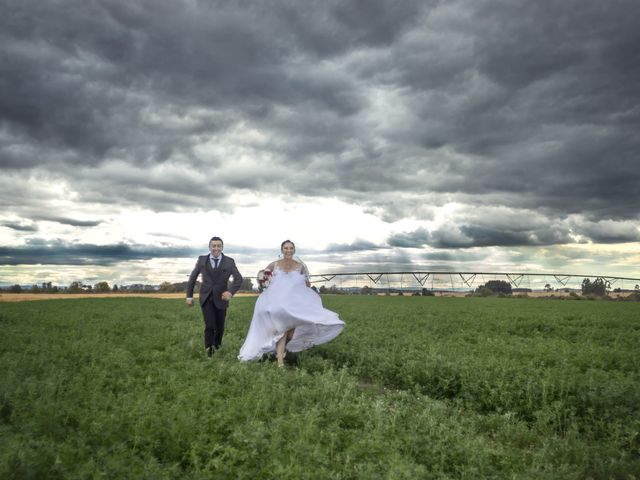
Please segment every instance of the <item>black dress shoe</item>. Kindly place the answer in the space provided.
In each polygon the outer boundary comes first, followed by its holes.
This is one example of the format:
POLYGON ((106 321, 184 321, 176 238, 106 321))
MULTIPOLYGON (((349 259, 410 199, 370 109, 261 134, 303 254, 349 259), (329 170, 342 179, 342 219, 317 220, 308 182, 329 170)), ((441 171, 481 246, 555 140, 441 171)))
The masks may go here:
POLYGON ((206 349, 206 353, 209 358, 211 358, 213 355, 214 351, 213 347, 207 347, 206 349))

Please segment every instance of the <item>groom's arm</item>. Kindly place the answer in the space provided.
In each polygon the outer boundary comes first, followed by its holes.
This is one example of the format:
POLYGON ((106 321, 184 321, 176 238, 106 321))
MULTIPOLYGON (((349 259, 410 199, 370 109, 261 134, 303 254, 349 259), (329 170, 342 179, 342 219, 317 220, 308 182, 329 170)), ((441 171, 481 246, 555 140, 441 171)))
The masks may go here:
MULTIPOLYGON (((241 288, 242 284, 243 278, 239 272, 234 261, 231 271, 231 275, 233 278, 233 282, 231 286, 228 290, 229 295, 234 295, 241 288)), ((224 298, 227 299, 229 298, 224 298)))
POLYGON ((198 276, 200 272, 200 260, 199 257, 194 268, 190 275, 187 285, 186 294, 186 302, 188 306, 193 306, 193 299, 195 284, 198 276))

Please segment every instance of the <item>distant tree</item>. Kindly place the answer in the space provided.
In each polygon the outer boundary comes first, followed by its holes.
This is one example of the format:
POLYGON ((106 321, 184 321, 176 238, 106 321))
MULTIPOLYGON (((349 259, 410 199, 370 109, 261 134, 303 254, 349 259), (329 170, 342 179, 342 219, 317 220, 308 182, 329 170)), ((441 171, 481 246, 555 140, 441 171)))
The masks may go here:
POLYGON ((584 278, 582 284, 582 294, 587 295, 606 296, 607 292, 610 288, 610 283, 601 278, 596 278, 592 283, 588 278, 584 278))
POLYGON ((372 294, 372 290, 370 286, 365 286, 361 288, 360 293, 363 295, 370 295, 372 294))
POLYGON ((185 282, 177 282, 172 284, 174 289, 174 292, 186 292, 188 282, 184 281, 185 282))
POLYGON ((111 291, 109 284, 107 282, 103 281, 103 282, 96 283, 94 287, 94 291, 97 293, 106 293, 111 291))
POLYGON ((550 292, 554 290, 553 289, 550 284, 547 283, 544 287, 544 289, 546 292, 550 292))
POLYGON ((421 293, 422 296, 435 296, 434 292, 433 291, 423 287, 421 293))
POLYGON ((244 276, 240 289, 242 291, 246 291, 251 292, 253 289, 253 283, 251 278, 245 277, 244 276))
POLYGON ((41 291, 43 292, 50 293, 58 293, 59 291, 59 287, 54 285, 50 281, 48 282, 43 282, 41 287, 41 291))
POLYGON ((8 290, 9 293, 21 293, 22 291, 22 287, 18 284, 14 284, 16 285, 12 285, 8 290))
POLYGON ((33 293, 41 293, 41 291, 40 287, 36 284, 34 284, 33 286, 32 284, 31 291, 33 293))
POLYGON ((474 293, 475 296, 488 297, 493 295, 495 293, 490 289, 488 288, 483 285, 482 285, 478 287, 474 293))
POLYGON ((640 291, 640 285, 638 284, 635 285, 635 290, 638 291, 640 291))
POLYGON ((325 285, 322 285, 319 289, 319 293, 321 294, 325 294, 329 292, 328 291, 325 285))
POLYGON ((118 292, 119 290, 119 288, 117 284, 114 284, 113 288, 112 289, 113 292, 118 292))
POLYGON ((80 282, 75 281, 71 283, 68 288, 68 293, 78 293, 82 292, 82 286, 80 283, 80 282))
POLYGON ((175 286, 171 283, 166 281, 161 283, 159 287, 159 291, 165 293, 171 293, 175 292, 175 286))
POLYGON ((508 295, 512 294, 512 288, 510 283, 502 280, 490 280, 486 284, 479 287, 476 292, 480 294, 483 288, 492 292, 492 294, 497 294, 502 293, 508 295))

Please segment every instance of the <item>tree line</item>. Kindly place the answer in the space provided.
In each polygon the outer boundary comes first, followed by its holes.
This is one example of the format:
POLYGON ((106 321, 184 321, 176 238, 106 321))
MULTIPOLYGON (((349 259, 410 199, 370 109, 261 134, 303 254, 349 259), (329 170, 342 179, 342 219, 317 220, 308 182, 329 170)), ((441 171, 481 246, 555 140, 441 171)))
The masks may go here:
MULTIPOLYGON (((597 278, 593 281, 588 278, 584 278, 581 285, 581 293, 583 297, 592 298, 600 297, 602 298, 607 297, 612 290, 612 286, 610 282, 602 278, 597 278)), ((514 292, 510 283, 502 280, 492 280, 478 287, 474 292, 474 296, 510 295, 514 292)), ((640 285, 635 284, 633 295, 637 296, 640 292, 640 285)), ((553 293, 553 288, 547 283, 544 288, 545 292, 553 293)), ((622 289, 618 288, 612 292, 622 292, 622 289)), ((570 292, 574 295, 578 295, 574 292, 570 292)))
MULTIPOLYGON (((75 281, 67 286, 61 286, 53 285, 52 282, 44 282, 26 287, 17 284, 4 288, 0 288, 0 291, 4 291, 8 293, 46 293, 50 294, 65 293, 99 293, 120 292, 139 293, 152 292, 173 293, 186 292, 187 282, 163 282, 159 285, 140 284, 122 285, 114 284, 111 286, 108 282, 103 281, 93 284, 86 284, 80 281, 75 281)), ((244 278, 242 284, 240 291, 253 291, 253 281, 249 278, 244 278)), ((200 283, 198 280, 194 291, 199 292, 200 283)))
MULTIPOLYGON (((159 285, 139 284, 123 285, 119 286, 115 283, 112 287, 108 282, 103 281, 90 285, 77 280, 66 287, 54 285, 50 282, 44 282, 26 287, 17 284, 0 289, 9 293, 102 293, 117 292, 140 293, 158 292, 165 293, 177 293, 186 292, 188 282, 163 282, 159 285)), ((323 285, 318 288, 314 286, 312 288, 321 294, 351 294, 372 295, 384 292, 388 293, 429 296, 433 296, 434 292, 426 288, 413 292, 394 289, 377 289, 366 286, 356 289, 344 289, 333 285, 329 287, 323 285)), ((510 283, 502 280, 491 280, 473 290, 472 296, 507 296, 517 293, 525 293, 530 289, 513 289, 510 283)), ((581 287, 581 292, 583 297, 606 297, 612 290, 611 283, 601 278, 592 279, 584 278, 581 287)), ((254 288, 252 279, 244 277, 240 291, 253 292, 254 288)), ((553 293, 553 288, 548 283, 544 288, 545 292, 553 293)), ((635 293, 640 295, 640 285, 635 285, 635 293)), ((196 281, 195 292, 199 292, 200 282, 196 281)), ((613 292, 622 291, 614 288, 613 292)))

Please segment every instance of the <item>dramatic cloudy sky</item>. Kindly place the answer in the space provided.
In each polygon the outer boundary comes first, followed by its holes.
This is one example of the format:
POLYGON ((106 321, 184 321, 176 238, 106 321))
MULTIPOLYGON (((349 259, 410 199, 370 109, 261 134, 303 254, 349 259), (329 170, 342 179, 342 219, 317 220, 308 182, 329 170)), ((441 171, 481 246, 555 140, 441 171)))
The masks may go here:
POLYGON ((640 277, 640 7, 638 0, 276 1, 148 0, 1 0, 0 9, 0 283, 68 282, 153 283, 184 280, 212 234, 224 237, 227 254, 235 257, 241 271, 250 275, 277 255, 282 239, 292 238, 313 272, 391 270, 509 271, 599 274, 640 277))

